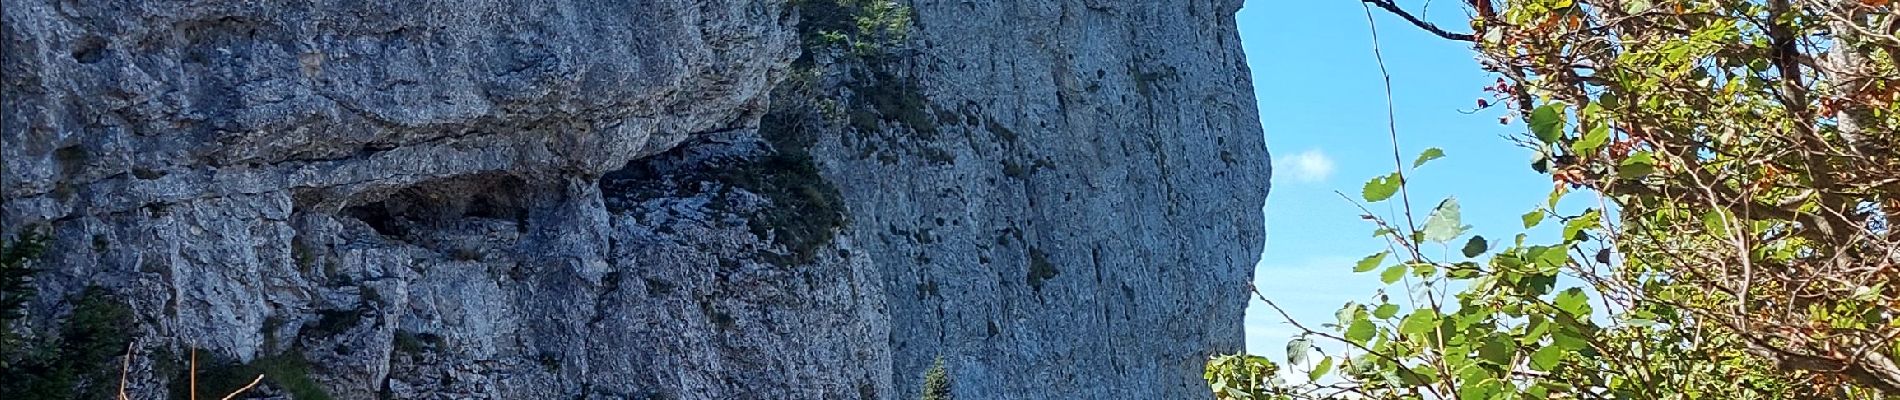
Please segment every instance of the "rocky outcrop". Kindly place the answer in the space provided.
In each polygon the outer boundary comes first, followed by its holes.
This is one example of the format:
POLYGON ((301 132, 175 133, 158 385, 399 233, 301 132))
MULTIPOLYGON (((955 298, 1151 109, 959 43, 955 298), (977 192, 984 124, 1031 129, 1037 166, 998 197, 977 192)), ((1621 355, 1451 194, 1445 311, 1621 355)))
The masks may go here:
MULTIPOLYGON (((1209 351, 1239 349, 1244 287, 1261 242, 1260 212, 1268 172, 1248 79, 1231 18, 1238 1, 889 2, 870 0, 730 1, 425 1, 396 6, 357 2, 72 2, 5 0, 0 137, 0 221, 8 234, 33 229, 52 235, 17 333, 44 349, 133 347, 132 391, 181 398, 182 362, 196 349, 207 394, 267 375, 261 394, 306 398, 916 398, 923 372, 940 358, 959 398, 1186 398, 1204 396, 1197 366, 1209 351), (77 329, 84 321, 108 321, 125 329, 77 329)), ((115 385, 114 360, 60 360, 114 368, 76 372, 69 384, 85 390, 115 385)), ((14 367, 57 361, 10 354, 14 367)))

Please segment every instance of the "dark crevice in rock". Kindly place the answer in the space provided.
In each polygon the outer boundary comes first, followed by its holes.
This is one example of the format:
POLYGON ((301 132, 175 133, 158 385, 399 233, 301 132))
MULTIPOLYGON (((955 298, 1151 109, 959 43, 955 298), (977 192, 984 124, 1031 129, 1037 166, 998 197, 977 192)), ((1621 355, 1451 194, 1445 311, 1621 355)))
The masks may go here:
POLYGON ((87 36, 77 41, 72 51, 72 56, 74 60, 82 64, 93 64, 99 62, 103 57, 106 51, 105 47, 106 43, 103 38, 96 36, 87 36))
POLYGON ((404 238, 406 234, 403 229, 404 224, 399 223, 398 216, 391 215, 390 210, 381 203, 347 208, 343 211, 343 215, 356 219, 364 223, 381 235, 392 238, 404 238))
POLYGON ((358 220, 387 239, 417 245, 434 250, 455 260, 470 261, 482 259, 481 249, 493 249, 488 243, 500 239, 510 242, 526 230, 530 207, 526 182, 519 177, 501 173, 487 173, 425 182, 390 192, 384 197, 345 207, 339 215, 358 220))

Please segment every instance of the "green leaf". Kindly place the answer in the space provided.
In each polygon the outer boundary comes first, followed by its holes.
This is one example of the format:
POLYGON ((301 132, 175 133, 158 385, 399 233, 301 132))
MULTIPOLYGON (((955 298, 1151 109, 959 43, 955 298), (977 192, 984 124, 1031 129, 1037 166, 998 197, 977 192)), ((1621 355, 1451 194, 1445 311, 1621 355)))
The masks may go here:
POLYGON ((1287 361, 1290 366, 1295 366, 1304 364, 1312 346, 1311 340, 1303 336, 1289 341, 1286 345, 1286 353, 1287 361))
POLYGON ((1588 155, 1595 154, 1607 141, 1609 137, 1609 130, 1607 124, 1599 124, 1590 130, 1579 140, 1574 145, 1574 149, 1577 154, 1584 155, 1588 155))
POLYGON ((1855 288, 1851 298, 1856 301, 1869 302, 1875 301, 1882 297, 1881 294, 1885 292, 1883 289, 1887 282, 1880 282, 1870 286, 1859 285, 1855 288))
POLYGON ((1354 272, 1359 273, 1370 271, 1378 267, 1389 254, 1389 251, 1383 251, 1364 258, 1355 264, 1354 272))
MULTIPOLYGON (((1455 368, 1455 374, 1460 381, 1460 385, 1468 385, 1473 382, 1477 382, 1495 375, 1492 370, 1478 363, 1458 362, 1459 366, 1455 368)), ((1447 361, 1452 361, 1448 358, 1447 361)))
POLYGON ((1387 284, 1393 284, 1402 278, 1407 271, 1407 265, 1402 264, 1392 266, 1381 272, 1381 280, 1387 284))
POLYGON ((1650 152, 1636 152, 1621 162, 1617 170, 1618 176, 1624 178, 1636 178, 1648 175, 1655 171, 1655 162, 1653 156, 1650 152))
POLYGON ((1488 251, 1489 245, 1485 238, 1480 235, 1473 235, 1461 249, 1464 256, 1468 258, 1474 258, 1488 251))
POLYGON ((1574 328, 1566 328, 1553 332, 1551 346, 1560 348, 1569 351, 1576 351, 1588 347, 1588 341, 1581 336, 1582 334, 1574 328))
MULTIPOLYGON (((1549 293, 1556 283, 1556 268, 1553 267, 1546 271, 1533 275, 1527 275, 1520 281, 1522 290, 1532 295, 1539 296, 1549 293)), ((1563 252, 1553 252, 1557 254, 1563 254, 1563 252)))
POLYGON ((1400 323, 1399 332, 1405 335, 1422 335, 1432 331, 1438 324, 1438 316, 1435 310, 1427 308, 1416 310, 1410 314, 1400 323))
POLYGON ((1627 14, 1638 14, 1649 9, 1652 3, 1648 0, 1631 0, 1626 2, 1622 3, 1624 9, 1623 11, 1627 14))
POLYGON ((1528 124, 1534 135, 1541 141, 1545 143, 1556 143, 1562 136, 1565 119, 1564 107, 1563 103, 1552 102, 1536 108, 1532 113, 1528 124))
POLYGON ((1593 120, 1600 120, 1605 112, 1606 112, 1601 103, 1602 102, 1589 102, 1582 107, 1579 111, 1579 119, 1586 118, 1593 120))
POLYGON ((1420 386, 1429 385, 1437 381, 1436 372, 1428 365, 1415 365, 1410 368, 1398 370, 1402 382, 1406 385, 1415 386, 1420 386))
POLYGON ((1345 333, 1346 338, 1353 343, 1362 345, 1371 339, 1376 333, 1374 325, 1361 314, 1350 323, 1345 333))
POLYGON ((1425 150, 1417 157, 1414 163, 1414 168, 1420 167, 1430 161, 1444 157, 1445 154, 1442 149, 1434 147, 1425 150))
POLYGON ((1482 345, 1478 350, 1479 358, 1488 361, 1497 366, 1505 366, 1510 364, 1515 355, 1515 347, 1506 339, 1500 336, 1493 336, 1482 345))
MULTIPOLYGON (((1615 108, 1622 104, 1620 97, 1613 91, 1604 91, 1598 98, 1596 102, 1606 107, 1615 108)), ((1644 1, 1642 0, 1630 0, 1633 1, 1644 1)))
POLYGON ((1413 270, 1414 274, 1422 278, 1430 279, 1435 275, 1438 269, 1437 265, 1426 263, 1417 263, 1410 266, 1413 270))
POLYGON ((1716 208, 1702 215, 1701 219, 1706 232, 1712 235, 1720 237, 1727 237, 1729 234, 1728 223, 1731 219, 1730 215, 1725 209, 1716 208))
POLYGON ((1563 233, 1563 239, 1567 241, 1580 241, 1588 239, 1582 234, 1587 230, 1597 227, 1600 223, 1600 213, 1595 210, 1590 210, 1576 218, 1573 218, 1566 222, 1563 233))
POLYGON ((1366 183, 1362 190, 1362 197, 1369 202, 1378 202, 1386 200, 1390 198, 1397 193, 1401 185, 1401 180, 1399 174, 1395 173, 1373 178, 1366 183))
POLYGON ((1455 279, 1467 279, 1476 277, 1483 272, 1480 268, 1478 263, 1471 261, 1462 261, 1451 265, 1447 271, 1447 277, 1455 279))
POLYGON ((1400 308, 1394 304, 1383 304, 1375 309, 1373 312, 1373 317, 1380 319, 1385 319, 1393 317, 1400 308))
POLYGON ((1539 269, 1553 273, 1558 269, 1568 264, 1569 258, 1567 248, 1559 246, 1532 246, 1527 251, 1531 261, 1535 262, 1539 269))
POLYGON ((1530 359, 1530 365, 1534 370, 1548 372, 1555 368, 1561 360, 1564 350, 1556 346, 1543 346, 1531 354, 1530 359))
MULTIPOLYGON (((1530 393, 1570 393, 1575 390, 1575 386, 1566 383, 1554 381, 1540 382, 1536 385, 1532 387, 1530 393)), ((1531 398, 1548 398, 1545 396, 1539 395, 1531 398)))
POLYGON ((1425 224, 1423 231, 1425 240, 1442 243, 1448 242, 1464 234, 1469 227, 1461 223, 1461 214, 1459 205, 1455 197, 1443 200, 1433 211, 1425 224))
POLYGON ((1523 215, 1522 218, 1524 228, 1527 229, 1537 226, 1545 217, 1544 211, 1540 210, 1534 210, 1523 215))
POLYGON ((1563 311, 1578 319, 1588 319, 1591 311, 1588 301, 1587 295, 1579 288, 1570 288, 1561 292, 1555 297, 1554 304, 1558 309, 1563 311))
POLYGON ((1456 398, 1463 399, 1488 399, 1500 394, 1502 384, 1495 378, 1486 377, 1479 380, 1460 382, 1461 386, 1457 388, 1458 394, 1456 398))
POLYGON ((1334 359, 1329 356, 1321 359, 1321 360, 1309 373, 1309 381, 1317 381, 1331 370, 1334 364, 1334 359))

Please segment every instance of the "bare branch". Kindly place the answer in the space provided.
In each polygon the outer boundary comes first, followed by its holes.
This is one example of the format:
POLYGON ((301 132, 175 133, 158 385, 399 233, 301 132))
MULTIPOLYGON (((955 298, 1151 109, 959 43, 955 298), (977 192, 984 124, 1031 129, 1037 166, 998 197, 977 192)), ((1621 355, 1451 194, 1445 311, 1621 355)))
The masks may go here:
POLYGON ((1417 27, 1442 38, 1450 40, 1469 42, 1475 42, 1475 37, 1469 34, 1450 32, 1420 18, 1403 9, 1389 0, 1360 0, 1365 4, 1376 6, 1407 21, 1417 27))

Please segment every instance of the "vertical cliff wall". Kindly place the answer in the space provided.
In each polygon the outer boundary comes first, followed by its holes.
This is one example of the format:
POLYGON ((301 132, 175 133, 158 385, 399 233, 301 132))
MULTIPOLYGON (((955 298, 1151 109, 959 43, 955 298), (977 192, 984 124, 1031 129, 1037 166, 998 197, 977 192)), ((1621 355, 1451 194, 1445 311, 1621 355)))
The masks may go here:
POLYGON ((8 323, 19 344, 0 349, 20 377, 0 386, 8 394, 103 393, 116 387, 119 349, 134 348, 130 386, 144 398, 182 398, 186 354, 199 353, 206 395, 267 375, 259 394, 309 398, 917 398, 924 372, 940 358, 958 398, 1191 398, 1205 395, 1197 373, 1206 352, 1238 349, 1245 285, 1261 242, 1260 210, 1269 171, 1232 19, 1238 0, 1005 2, 833 0, 453 1, 390 5, 349 1, 185 2, 5 0, 1 10, 0 231, 49 233, 22 318, 8 323))
POLYGON ((853 123, 827 131, 814 150, 854 217, 849 234, 881 271, 889 298, 894 369, 902 398, 914 398, 919 377, 941 356, 958 393, 987 398, 1192 398, 1206 396, 1198 371, 1208 351, 1240 349, 1245 290, 1262 245, 1261 204, 1266 193, 1268 169, 1248 72, 1232 18, 1239 0, 1135 1, 1071 0, 1042 2, 915 1, 913 30, 904 41, 884 49, 882 59, 829 67, 839 97, 855 107, 844 113, 853 123))

